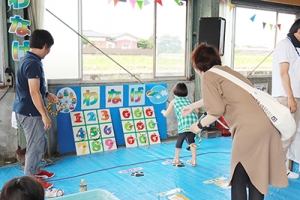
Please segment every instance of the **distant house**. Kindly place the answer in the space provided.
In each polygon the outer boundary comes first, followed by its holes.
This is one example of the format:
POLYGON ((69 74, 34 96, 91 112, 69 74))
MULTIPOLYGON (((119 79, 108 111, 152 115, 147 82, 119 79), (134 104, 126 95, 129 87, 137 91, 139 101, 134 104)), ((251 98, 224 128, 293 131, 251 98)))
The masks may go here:
MULTIPOLYGON (((107 35, 103 34, 90 30, 84 30, 83 33, 84 36, 88 38, 89 41, 99 48, 109 48, 128 49, 137 49, 137 43, 139 39, 139 38, 130 34, 126 33, 119 34, 115 34, 107 35)), ((89 47, 92 45, 88 44, 87 47, 89 47)))
POLYGON ((115 34, 111 35, 116 43, 116 48, 127 49, 137 49, 137 43, 139 39, 139 38, 130 34, 126 33, 121 33, 123 34, 115 34))
MULTIPOLYGON (((90 30, 84 30, 83 33, 84 36, 88 38, 87 39, 97 47, 100 48, 116 48, 116 43, 110 36, 103 34, 90 30)), ((91 44, 87 44, 86 48, 87 47, 93 46, 91 44)))

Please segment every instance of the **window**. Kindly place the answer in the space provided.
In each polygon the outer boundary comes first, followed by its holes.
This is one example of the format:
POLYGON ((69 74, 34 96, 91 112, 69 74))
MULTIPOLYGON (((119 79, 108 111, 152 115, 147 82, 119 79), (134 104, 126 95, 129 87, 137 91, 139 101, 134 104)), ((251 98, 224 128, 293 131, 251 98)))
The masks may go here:
POLYGON ((90 80, 94 79, 107 81, 108 80, 134 80, 133 75, 140 79, 152 79, 156 77, 177 76, 184 77, 186 69, 185 64, 186 18, 186 14, 187 6, 185 2, 177 5, 175 1, 164 1, 163 6, 153 1, 135 3, 134 8, 130 1, 120 1, 114 6, 114 1, 94 0, 67 0, 63 1, 55 0, 45 0, 45 7, 57 16, 58 19, 50 13, 45 10, 44 28, 48 30, 53 34, 55 43, 51 49, 51 53, 45 58, 44 63, 46 73, 48 79, 56 79, 77 78, 85 80, 90 80), (88 42, 83 39, 74 32, 68 26, 80 33, 88 40, 88 42), (50 69, 57 72, 51 74, 50 69))
POLYGON ((281 26, 281 31, 278 31, 277 34, 276 43, 280 41, 282 39, 286 37, 287 37, 287 33, 288 33, 290 28, 294 22, 296 18, 296 15, 287 14, 283 13, 278 13, 278 24, 282 25, 281 26))
POLYGON ((78 4, 73 0, 45 0, 45 8, 51 12, 45 11, 44 16, 44 28, 49 31, 52 35, 54 39, 54 44, 51 48, 50 52, 43 61, 44 68, 47 79, 73 79, 80 78, 80 56, 79 51, 80 47, 79 42, 79 36, 72 31, 68 26, 77 31, 78 31, 79 27, 78 21, 79 17, 78 10, 78 4), (61 19, 64 23, 60 22, 61 19), (67 25, 63 24, 66 23, 67 25))
POLYGON ((156 58, 156 76, 185 76, 185 49, 186 27, 186 7, 185 2, 182 1, 180 5, 174 4, 174 1, 164 1, 164 7, 158 6, 157 9, 157 23, 156 58))
POLYGON ((290 27, 293 23, 296 17, 295 14, 281 13, 273 11, 261 10, 238 7, 236 9, 236 21, 235 44, 234 66, 235 70, 242 72, 246 75, 255 69, 256 74, 270 74, 272 66, 272 52, 278 41, 284 38, 288 32, 290 27))
POLYGON ((122 44, 122 49, 130 49, 130 44, 122 44))

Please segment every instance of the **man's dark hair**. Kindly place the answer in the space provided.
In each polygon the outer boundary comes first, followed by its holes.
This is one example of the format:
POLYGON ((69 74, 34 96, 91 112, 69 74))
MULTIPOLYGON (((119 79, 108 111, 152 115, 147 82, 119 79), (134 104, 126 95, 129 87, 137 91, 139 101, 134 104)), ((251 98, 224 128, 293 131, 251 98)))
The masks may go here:
POLYGON ((293 24, 290 29, 289 32, 289 33, 293 33, 292 34, 297 32, 300 27, 300 18, 298 18, 293 24))
POLYGON ((23 176, 18 178, 14 178, 6 182, 3 187, 1 193, 0 200, 44 200, 44 189, 41 183, 35 177, 31 176, 23 176))
POLYGON ((42 49, 44 45, 47 45, 48 49, 49 48, 54 44, 54 40, 52 36, 48 31, 40 29, 37 29, 31 34, 30 39, 30 48, 33 48, 42 49))
POLYGON ((173 90, 173 94, 179 97, 186 97, 188 94, 188 90, 186 84, 182 82, 178 82, 174 87, 173 90))

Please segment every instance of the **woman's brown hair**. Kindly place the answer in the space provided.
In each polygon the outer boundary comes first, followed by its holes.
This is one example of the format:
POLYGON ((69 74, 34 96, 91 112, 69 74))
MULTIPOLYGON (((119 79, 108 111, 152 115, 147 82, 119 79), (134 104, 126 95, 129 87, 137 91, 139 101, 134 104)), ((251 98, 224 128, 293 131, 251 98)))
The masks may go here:
POLYGON ((193 51, 191 56, 191 60, 193 64, 193 67, 203 72, 205 72, 215 65, 222 65, 221 59, 220 56, 219 51, 213 46, 208 45, 206 42, 203 42, 193 51))

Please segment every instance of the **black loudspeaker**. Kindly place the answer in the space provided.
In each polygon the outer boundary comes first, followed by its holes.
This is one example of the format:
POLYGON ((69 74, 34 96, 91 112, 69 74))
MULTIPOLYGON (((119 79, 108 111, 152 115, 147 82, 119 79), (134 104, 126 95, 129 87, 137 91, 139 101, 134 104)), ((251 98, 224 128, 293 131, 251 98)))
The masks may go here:
POLYGON ((224 18, 218 17, 210 17, 208 18, 200 18, 199 23, 199 32, 198 43, 205 42, 216 47, 219 51, 220 55, 222 56, 224 55, 225 35, 226 20, 224 18))

